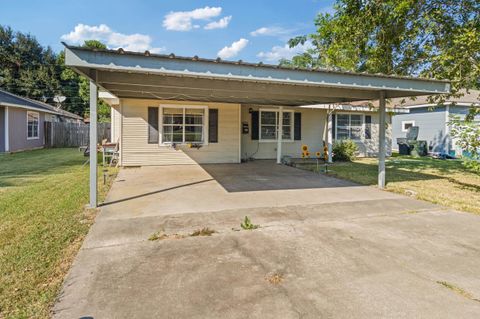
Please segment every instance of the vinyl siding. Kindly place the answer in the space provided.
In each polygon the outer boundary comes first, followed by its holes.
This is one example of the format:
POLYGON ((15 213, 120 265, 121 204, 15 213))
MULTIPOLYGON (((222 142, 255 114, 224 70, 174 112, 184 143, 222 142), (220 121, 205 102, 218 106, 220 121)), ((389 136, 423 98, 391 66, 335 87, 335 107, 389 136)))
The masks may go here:
POLYGON ((240 105, 236 104, 212 103, 203 103, 172 101, 128 99, 122 99, 120 108, 122 128, 121 141, 121 165, 126 166, 169 165, 185 165, 197 163, 239 163, 240 134, 239 117, 239 111, 240 105), (161 105, 192 105, 207 106, 210 108, 215 108, 219 110, 219 142, 202 146, 200 149, 189 148, 185 145, 177 145, 177 150, 167 145, 152 144, 148 144, 148 106, 159 106, 161 105))
POLYGON ((443 105, 442 107, 438 107, 433 110, 428 110, 428 107, 416 108, 411 108, 410 113, 404 114, 399 114, 394 116, 392 125, 393 129, 393 133, 392 148, 399 149, 396 140, 398 138, 403 138, 406 136, 406 132, 402 132, 402 121, 415 121, 415 126, 419 126, 419 133, 418 140, 426 140, 430 151, 437 152, 446 152, 451 146, 451 142, 449 137, 446 133, 446 109, 443 105))
MULTIPOLYGON (((297 158, 301 157, 301 145, 307 145, 312 157, 317 152, 323 153, 323 141, 326 140, 325 126, 327 117, 327 111, 322 109, 296 108, 284 108, 285 111, 301 112, 302 116, 301 135, 302 139, 298 141, 284 141, 282 145, 282 155, 297 158)), ((243 105, 242 108, 242 123, 248 123, 249 129, 249 134, 242 134, 242 158, 269 159, 276 159, 277 142, 264 142, 251 139, 251 131, 252 127, 250 109, 257 111, 261 109, 273 109, 277 107, 243 105)), ((379 117, 377 113, 368 113, 372 118, 371 140, 365 140, 355 141, 359 150, 359 156, 378 156, 378 151, 379 117)), ((387 144, 387 154, 391 154, 391 118, 388 114, 386 120, 388 125, 386 134, 387 144)))
POLYGON ((121 121, 120 106, 116 105, 111 107, 111 142, 115 143, 119 140, 120 136, 120 129, 121 121))
POLYGON ((10 140, 9 144, 11 153, 12 152, 40 148, 44 147, 44 129, 45 113, 39 111, 39 138, 35 139, 27 140, 27 110, 19 108, 9 107, 9 136, 10 140))
MULTIPOLYGON (((318 151, 323 152, 323 138, 326 115, 326 110, 310 109, 284 108, 284 111, 300 112, 302 115, 301 124, 302 122, 301 133, 302 139, 297 141, 284 141, 282 144, 282 156, 300 157, 302 144, 308 145, 310 152, 313 154, 318 151)), ((251 119, 250 108, 255 111, 262 109, 275 109, 277 106, 262 106, 242 105, 242 122, 248 123, 249 129, 249 134, 242 134, 242 158, 269 159, 276 159, 277 141, 269 141, 251 140, 251 134, 252 126, 251 119)))

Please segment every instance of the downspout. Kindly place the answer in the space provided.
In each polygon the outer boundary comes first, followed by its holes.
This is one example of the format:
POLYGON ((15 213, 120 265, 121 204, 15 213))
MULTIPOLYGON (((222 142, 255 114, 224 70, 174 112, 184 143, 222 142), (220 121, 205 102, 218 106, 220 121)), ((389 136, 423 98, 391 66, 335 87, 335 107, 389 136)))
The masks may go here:
POLYGON ((9 107, 7 106, 5 106, 4 119, 4 127, 5 131, 4 138, 5 152, 9 152, 10 151, 9 142, 9 107))

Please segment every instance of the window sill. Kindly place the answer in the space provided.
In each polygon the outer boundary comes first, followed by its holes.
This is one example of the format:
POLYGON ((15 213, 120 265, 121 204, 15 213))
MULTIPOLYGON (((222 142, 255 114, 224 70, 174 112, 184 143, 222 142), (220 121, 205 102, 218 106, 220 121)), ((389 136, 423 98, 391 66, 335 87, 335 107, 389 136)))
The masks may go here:
POLYGON ((27 137, 27 140, 39 140, 39 137, 27 137))
MULTIPOLYGON (((260 138, 259 142, 262 143, 278 143, 278 140, 274 139, 276 140, 261 140, 260 138)), ((298 141, 293 140, 289 139, 290 140, 282 140, 282 144, 283 142, 287 143, 300 142, 300 140, 298 141)))

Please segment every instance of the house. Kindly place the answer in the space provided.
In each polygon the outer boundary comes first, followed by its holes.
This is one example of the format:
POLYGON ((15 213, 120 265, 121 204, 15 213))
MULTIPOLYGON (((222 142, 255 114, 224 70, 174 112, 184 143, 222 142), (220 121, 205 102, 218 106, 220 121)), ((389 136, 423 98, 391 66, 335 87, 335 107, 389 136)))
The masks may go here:
POLYGON ((12 152, 40 148, 44 147, 45 143, 44 123, 61 121, 64 122, 79 122, 83 119, 75 114, 62 110, 60 110, 48 104, 16 95, 0 89, 0 152, 12 152))
MULTIPOLYGON (((220 59, 202 59, 198 57, 178 57, 173 54, 167 55, 110 50, 92 49, 65 45, 65 64, 90 79, 90 136, 96 136, 98 87, 112 94, 112 140, 119 142, 120 164, 124 166, 155 165, 177 165, 180 171, 183 164, 210 163, 241 163, 242 159, 274 159, 280 164, 284 155, 299 156, 301 145, 307 144, 312 152, 323 151, 323 144, 328 145, 330 161, 333 139, 357 139, 364 155, 377 155, 379 159, 379 187, 385 186, 385 157, 391 142, 387 142, 387 129, 390 118, 386 114, 385 99, 450 92, 450 83, 446 81, 336 71, 323 69, 297 69, 259 63, 224 61, 220 59), (375 112, 343 109, 336 107, 350 102, 379 99, 379 107, 375 112), (305 107, 305 105, 322 105, 322 107, 305 107)), ((90 151, 90 206, 96 207, 97 154, 90 151)), ((95 148, 96 140, 92 137, 90 147, 95 148)))
MULTIPOLYGON (((392 149, 398 149, 396 142, 396 138, 404 138, 409 127, 414 126, 419 126, 419 132, 418 140, 423 140, 427 141, 429 152, 434 153, 447 154, 461 156, 463 151, 457 146, 450 136, 448 123, 453 115, 462 119, 467 115, 471 106, 475 106, 480 107, 480 91, 472 90, 468 92, 464 91, 460 92, 462 96, 455 98, 452 97, 440 105, 433 104, 428 100, 428 96, 420 96, 414 100, 406 99, 405 103, 401 103, 400 99, 393 99, 388 104, 392 106, 402 106, 410 111, 408 113, 398 114, 393 117, 392 124, 392 149)), ((480 115, 477 115, 475 119, 480 124, 480 115)))

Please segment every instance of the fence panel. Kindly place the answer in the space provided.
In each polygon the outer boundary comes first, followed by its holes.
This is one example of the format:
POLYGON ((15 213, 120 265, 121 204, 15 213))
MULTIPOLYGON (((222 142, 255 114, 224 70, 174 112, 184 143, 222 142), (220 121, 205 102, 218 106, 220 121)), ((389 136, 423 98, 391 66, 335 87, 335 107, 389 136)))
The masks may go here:
MULTIPOLYGON (((85 146, 89 144, 89 125, 82 123, 47 122, 45 124, 45 147, 74 147, 85 146)), ((110 130, 111 128, 110 123, 98 123, 97 128, 97 143, 100 143, 104 140, 110 140, 110 130)))

